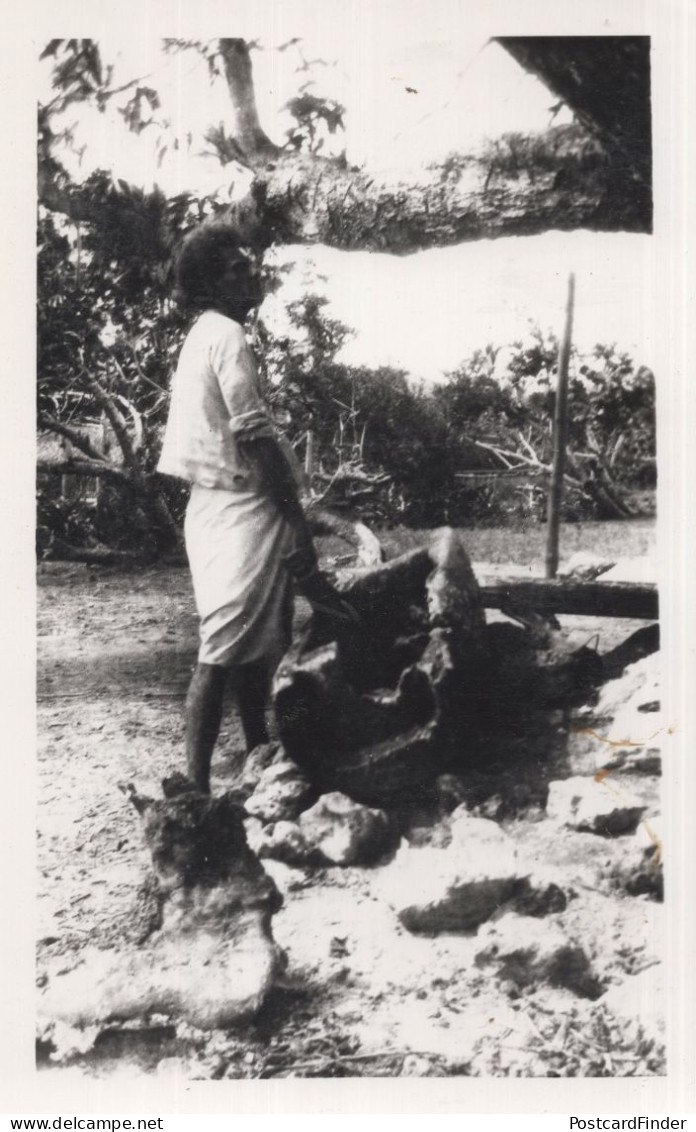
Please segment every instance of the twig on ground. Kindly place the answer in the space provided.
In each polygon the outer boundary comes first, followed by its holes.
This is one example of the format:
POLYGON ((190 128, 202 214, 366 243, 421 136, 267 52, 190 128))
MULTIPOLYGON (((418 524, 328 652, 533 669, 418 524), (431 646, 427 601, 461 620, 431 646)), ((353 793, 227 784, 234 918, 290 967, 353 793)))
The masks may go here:
POLYGON ((407 1056, 420 1056, 443 1060, 442 1055, 429 1050, 393 1050, 387 1049, 378 1051, 343 1055, 339 1054, 333 1055, 329 1054, 306 1061, 293 1063, 282 1067, 282 1072, 290 1072, 295 1070, 315 1067, 323 1064, 332 1065, 363 1060, 374 1060, 382 1058, 392 1058, 404 1060, 407 1056))

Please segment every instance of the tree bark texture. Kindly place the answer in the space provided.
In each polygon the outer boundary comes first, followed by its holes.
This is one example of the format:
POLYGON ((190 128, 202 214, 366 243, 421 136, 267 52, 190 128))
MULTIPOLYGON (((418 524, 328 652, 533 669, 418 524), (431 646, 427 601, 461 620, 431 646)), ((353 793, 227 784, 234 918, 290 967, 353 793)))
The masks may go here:
MULTIPOLYGON (((358 249, 403 254, 480 239, 537 234, 553 229, 640 229, 632 215, 622 215, 611 195, 599 161, 588 159, 584 163, 557 157, 546 168, 504 160, 496 166, 496 157, 474 156, 463 158, 453 175, 443 169, 426 171, 419 180, 385 180, 335 161, 313 156, 284 154, 256 170, 252 191, 254 220, 253 242, 260 245, 303 243, 320 243, 348 250, 358 249)), ((241 218, 248 236, 251 209, 246 201, 241 218)))
MULTIPOLYGON (((461 159, 455 176, 445 169, 425 171, 418 180, 385 179, 332 159, 281 152, 256 167, 250 195, 230 208, 230 218, 239 225, 242 239, 260 249, 274 244, 319 243, 346 250, 368 250, 400 255, 482 239, 540 234, 550 230, 649 231, 645 222, 615 188, 600 160, 582 162, 559 157, 540 169, 534 160, 528 164, 473 155, 461 159)), ((97 222, 102 206, 91 204, 88 190, 64 185, 44 173, 39 182, 39 202, 79 222, 97 222)))

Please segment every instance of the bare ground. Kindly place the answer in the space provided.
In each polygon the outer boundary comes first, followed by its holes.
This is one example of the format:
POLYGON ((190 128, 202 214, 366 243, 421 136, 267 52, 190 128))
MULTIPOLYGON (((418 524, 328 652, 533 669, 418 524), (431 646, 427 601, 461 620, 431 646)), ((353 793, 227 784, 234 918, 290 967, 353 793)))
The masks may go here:
MULTIPOLYGON (((496 1075, 504 1076, 649 1075, 664 1073, 664 1055, 651 1001, 642 1005, 630 1023, 603 1003, 562 988, 534 984, 523 991, 475 965, 476 933, 413 935, 403 928, 382 894, 383 862, 371 868, 300 870, 269 863, 286 901, 274 922, 274 936, 288 954, 288 971, 255 1022, 210 1036, 165 1018, 142 1019, 136 1026, 113 1026, 85 1037, 51 1027, 37 1047, 39 1064, 54 1073, 67 1064, 94 1076, 124 1069, 195 1078, 299 1076, 496 1075)), ((115 948, 140 936, 138 889, 147 870, 137 816, 118 786, 133 781, 141 792, 159 795, 160 779, 182 765, 182 701, 196 652, 196 619, 187 571, 172 569, 127 574, 52 563, 39 569, 39 900, 38 983, 44 985, 46 960, 61 955, 70 966, 88 942, 115 948)), ((596 878, 609 875, 626 850, 627 837, 608 839, 567 830, 559 841, 558 827, 544 818, 544 793, 549 779, 592 771, 594 752, 573 730, 578 720, 558 718, 549 732, 516 745, 506 770, 481 779, 481 811, 497 818, 527 853, 560 869, 569 900, 565 912, 550 917, 588 954, 600 991, 622 986, 639 973, 661 970, 663 905, 648 896, 633 896, 596 878)), ((651 523, 574 528, 567 554, 582 546, 595 551, 620 542, 621 555, 637 561, 652 551, 651 523)), ((477 566, 481 575, 509 556, 518 570, 538 563, 538 542, 512 532, 496 542, 491 531, 471 535, 473 560, 483 552, 491 566, 477 566)), ((242 763, 240 734, 230 705, 213 768, 213 791, 223 790, 234 779, 242 763)), ((568 629, 583 639, 599 632, 602 653, 629 634, 636 623, 567 618, 568 629)), ((650 819, 659 813, 659 777, 646 773, 622 778, 622 787, 640 793, 650 819)), ((413 843, 437 842, 433 813, 410 811, 402 829, 413 843)), ((298 621, 308 613, 300 602, 298 621)))

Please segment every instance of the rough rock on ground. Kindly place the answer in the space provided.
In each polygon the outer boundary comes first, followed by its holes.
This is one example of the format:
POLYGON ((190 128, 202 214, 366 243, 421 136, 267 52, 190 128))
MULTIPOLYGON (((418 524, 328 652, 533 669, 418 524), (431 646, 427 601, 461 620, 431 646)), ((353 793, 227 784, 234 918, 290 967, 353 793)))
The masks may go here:
POLYGON ((569 770, 578 775, 600 773, 657 775, 661 774, 663 753, 668 758, 671 730, 661 709, 660 670, 660 653, 654 653, 629 665, 620 676, 607 682, 600 691, 595 703, 580 709, 569 737, 568 756, 569 770))
POLYGON ((620 984, 613 986, 599 999, 598 1004, 604 1006, 618 1019, 627 1026, 636 1029, 643 1029, 649 1037, 660 1040, 664 1035, 665 1029, 664 1011, 666 999, 666 986, 664 964, 655 963, 638 973, 629 977, 620 984))
POLYGON ((325 862, 338 865, 346 865, 373 861, 383 854, 394 842, 394 830, 385 811, 359 804, 340 792, 332 792, 321 796, 315 805, 301 814, 299 820, 299 827, 306 844, 325 862))
MULTIPOLYGON (((560 873, 551 866, 535 860, 528 860, 498 823, 472 813, 465 804, 457 806, 448 818, 443 819, 431 827, 417 827, 410 832, 408 841, 411 848, 427 848, 447 851, 446 855, 436 858, 442 863, 449 861, 454 870, 466 868, 472 859, 478 860, 489 854, 489 861, 509 860, 510 851, 514 853, 516 879, 512 888, 507 889, 505 904, 522 915, 541 917, 563 910, 568 902, 560 873)), ((462 900, 461 895, 455 898, 453 890, 452 901, 462 900)), ((414 863, 418 864, 421 859, 413 857, 414 863)))
POLYGON ((641 822, 635 834, 625 846, 625 850, 609 867, 598 870, 598 881, 600 885, 606 881, 634 896, 648 895, 662 901, 664 890, 663 863, 663 822, 659 819, 652 818, 641 822))
POLYGON ((567 895, 562 886, 550 877, 551 870, 535 869, 530 868, 530 874, 521 878, 510 904, 511 909, 522 916, 541 917, 564 911, 567 906, 567 895))
POLYGON ((449 825, 451 833, 451 844, 481 855, 488 851, 493 855, 499 852, 504 855, 514 848, 510 838, 495 821, 472 815, 466 805, 459 805, 449 817, 449 825))
POLYGON ((249 814, 266 823, 281 821, 294 821, 302 811, 316 796, 316 791, 308 779, 290 759, 276 757, 271 764, 260 770, 253 792, 245 801, 245 808, 249 814))
POLYGON ((79 965, 65 972, 61 963, 48 972, 47 986, 41 1001, 41 1014, 75 1025, 90 1026, 111 1019, 131 1019, 154 1013, 187 1020, 203 1030, 221 1028, 259 1011, 285 959, 272 938, 270 919, 283 903, 278 890, 247 845, 242 821, 244 813, 232 794, 214 799, 190 792, 160 801, 134 796, 135 805, 143 815, 145 837, 151 854, 157 885, 157 901, 161 910, 161 924, 142 947, 117 950, 84 949, 79 965))
POLYGON ((597 998, 602 990, 592 972, 589 960, 582 947, 568 938, 557 924, 507 914, 481 930, 479 934, 482 946, 475 956, 478 967, 493 967, 500 978, 521 987, 542 983, 567 988, 585 997, 597 998))
POLYGON ((592 778, 580 776, 554 781, 549 784, 547 811, 549 817, 574 829, 587 831, 605 836, 614 836, 633 832, 646 809, 645 803, 630 791, 599 775, 592 778))
POLYGON ((644 708, 656 702, 659 706, 661 681, 661 661, 659 653, 654 653, 628 666, 621 676, 606 683, 599 693, 596 703, 593 707, 593 713, 596 718, 610 721, 613 730, 617 730, 616 721, 622 709, 626 707, 644 708))
POLYGON ((257 818, 250 818, 245 823, 250 846, 261 859, 272 859, 292 865, 301 865, 312 861, 312 849, 307 843, 297 822, 280 821, 264 826, 257 818))
POLYGON ((276 763, 285 761, 287 757, 279 743, 270 742, 256 747, 245 756, 243 767, 239 783, 241 790, 247 794, 251 794, 255 790, 264 771, 276 763))
POLYGON ((401 921, 409 930, 427 932, 472 930, 487 919, 502 905, 513 897, 523 877, 513 841, 493 822, 462 815, 455 825, 459 838, 445 848, 420 848, 402 847, 387 871, 385 879, 385 894, 401 921))
POLYGON ((255 814, 245 824, 251 847, 262 859, 274 859, 292 865, 338 865, 367 864, 376 860, 395 845, 398 836, 394 826, 385 812, 356 802, 338 791, 320 796, 315 805, 301 813, 297 821, 279 820, 263 824, 255 814))
POLYGON ((307 870, 291 866, 279 860, 267 859, 264 862, 264 870, 275 884, 284 899, 288 896, 307 886, 311 881, 311 873, 307 870))

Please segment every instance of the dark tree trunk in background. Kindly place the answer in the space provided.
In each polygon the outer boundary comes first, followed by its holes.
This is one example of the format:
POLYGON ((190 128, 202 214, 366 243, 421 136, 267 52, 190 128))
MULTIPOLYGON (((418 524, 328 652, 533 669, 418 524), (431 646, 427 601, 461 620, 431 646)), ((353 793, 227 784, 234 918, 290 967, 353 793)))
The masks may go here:
POLYGON ((576 118, 599 142, 607 158, 607 177, 618 219, 629 215, 640 230, 650 231, 652 223, 652 151, 650 38, 646 36, 617 36, 549 37, 497 37, 497 41, 527 70, 537 76, 573 111, 576 118))
POLYGON ((247 45, 243 39, 220 39, 219 44, 227 83, 232 103, 235 122, 235 139, 244 155, 253 160, 257 160, 261 154, 272 154, 278 151, 261 127, 257 110, 250 55, 247 45))

